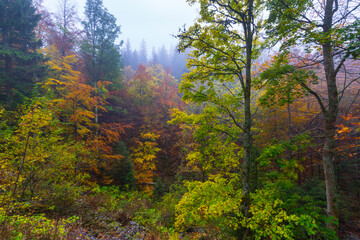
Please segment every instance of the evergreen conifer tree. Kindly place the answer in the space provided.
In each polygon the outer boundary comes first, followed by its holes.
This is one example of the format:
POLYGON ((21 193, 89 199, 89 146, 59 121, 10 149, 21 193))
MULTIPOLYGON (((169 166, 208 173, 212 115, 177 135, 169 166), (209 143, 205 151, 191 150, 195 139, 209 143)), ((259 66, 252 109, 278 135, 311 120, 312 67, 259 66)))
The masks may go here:
POLYGON ((120 76, 121 57, 119 48, 120 46, 115 43, 120 33, 120 27, 117 26, 115 17, 111 14, 108 11, 103 5, 102 0, 87 0, 85 7, 85 21, 82 22, 83 24, 86 37, 81 46, 81 50, 85 63, 85 72, 90 82, 95 86, 98 81, 106 81, 114 83, 120 76))
POLYGON ((40 53, 36 51, 42 44, 37 38, 34 30, 41 16, 35 13, 36 10, 33 5, 31 0, 1 0, 0 3, 0 104, 6 106, 6 108, 13 108, 24 100, 32 95, 34 84, 44 75, 45 65, 41 64, 44 58, 40 53))

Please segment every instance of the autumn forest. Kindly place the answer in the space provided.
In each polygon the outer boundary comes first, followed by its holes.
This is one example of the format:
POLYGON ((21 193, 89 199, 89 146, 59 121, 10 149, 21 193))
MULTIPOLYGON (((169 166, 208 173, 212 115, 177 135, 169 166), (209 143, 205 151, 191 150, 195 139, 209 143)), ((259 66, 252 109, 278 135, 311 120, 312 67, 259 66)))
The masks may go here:
POLYGON ((331 239, 360 239, 360 97, 360 1, 354 0, 182 0, 198 10, 198 16, 192 25, 174 29, 178 45, 149 50, 145 38, 137 50, 129 40, 123 39, 120 26, 101 0, 86 0, 85 9, 78 9, 73 0, 60 0, 57 12, 50 12, 40 0, 0 0, 0 240, 51 239, 331 239))

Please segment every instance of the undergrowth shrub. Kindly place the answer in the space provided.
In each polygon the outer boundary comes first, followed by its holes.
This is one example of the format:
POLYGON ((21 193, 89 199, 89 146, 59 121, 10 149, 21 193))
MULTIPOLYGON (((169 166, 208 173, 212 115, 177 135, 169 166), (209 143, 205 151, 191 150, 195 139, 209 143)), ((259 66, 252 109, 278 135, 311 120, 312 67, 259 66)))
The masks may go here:
POLYGON ((45 205, 54 215, 59 216, 66 216, 72 213, 76 212, 77 206, 77 201, 79 198, 81 189, 78 187, 72 185, 74 184, 69 183, 66 183, 62 184, 55 184, 52 186, 52 190, 50 194, 49 193, 46 200, 45 198, 45 205))
POLYGON ((180 201, 176 206, 176 217, 175 226, 177 231, 182 233, 186 236, 196 239, 200 236, 210 239, 218 238, 223 239, 236 239, 239 232, 246 228, 249 230, 251 239, 307 239, 311 238, 328 239, 337 239, 333 232, 329 231, 325 226, 325 222, 323 210, 317 204, 310 196, 301 196, 298 192, 296 186, 290 181, 279 181, 267 184, 262 188, 251 194, 251 203, 249 211, 251 217, 245 218, 242 213, 241 208, 242 198, 241 189, 237 189, 238 184, 234 180, 230 180, 220 177, 216 177, 204 182, 187 182, 188 192, 184 194, 180 201))
POLYGON ((0 209, 0 235, 2 239, 16 240, 35 239, 52 240, 61 239, 65 239, 66 234, 67 236, 66 226, 73 223, 78 219, 74 216, 69 218, 58 220, 53 220, 49 219, 43 215, 22 216, 20 215, 8 215, 4 209, 0 209))
POLYGON ((242 199, 241 201, 242 194, 236 187, 236 182, 220 177, 215 177, 214 179, 204 182, 185 182, 188 189, 176 206, 176 217, 175 226, 177 231, 185 233, 191 237, 195 237, 203 233, 208 236, 214 236, 221 237, 224 239, 230 239, 234 236, 236 231, 240 226, 239 219, 241 218, 242 214, 240 210, 242 199))

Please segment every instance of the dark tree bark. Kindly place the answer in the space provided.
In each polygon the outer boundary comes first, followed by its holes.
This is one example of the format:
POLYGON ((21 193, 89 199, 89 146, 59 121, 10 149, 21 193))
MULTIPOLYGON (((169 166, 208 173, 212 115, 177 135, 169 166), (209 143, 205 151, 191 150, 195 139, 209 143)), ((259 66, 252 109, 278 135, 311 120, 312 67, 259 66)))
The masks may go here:
MULTIPOLYGON (((327 111, 323 112, 325 119, 325 138, 322 153, 323 153, 322 157, 324 169, 325 183, 326 188, 327 210, 328 216, 336 218, 337 216, 335 208, 335 202, 336 186, 334 172, 334 166, 333 162, 334 158, 335 136, 335 128, 339 105, 338 91, 336 83, 336 75, 333 56, 333 48, 331 42, 331 32, 333 23, 334 7, 334 0, 326 0, 323 28, 324 36, 328 36, 322 46, 323 50, 323 62, 327 85, 328 105, 327 111)), ((328 225, 328 227, 335 230, 335 226, 331 220, 328 225)))

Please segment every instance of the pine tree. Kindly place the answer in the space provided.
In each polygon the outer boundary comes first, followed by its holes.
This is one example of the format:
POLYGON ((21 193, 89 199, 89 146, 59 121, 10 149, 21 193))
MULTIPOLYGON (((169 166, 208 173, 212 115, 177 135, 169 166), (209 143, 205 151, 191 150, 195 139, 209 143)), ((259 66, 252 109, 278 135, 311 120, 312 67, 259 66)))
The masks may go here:
POLYGON ((33 5, 31 0, 2 0, 0 3, 0 104, 4 104, 8 108, 12 108, 27 98, 31 96, 36 81, 42 77, 45 71, 44 66, 39 64, 43 61, 43 56, 35 50, 42 46, 42 42, 36 39, 35 28, 41 16, 35 13, 36 10, 33 5))
POLYGON ((143 39, 140 46, 139 55, 139 60, 141 64, 146 64, 148 60, 147 53, 147 46, 145 40, 143 39))
POLYGON ((163 65, 164 68, 170 65, 169 63, 169 59, 168 52, 165 47, 164 45, 159 49, 158 53, 159 63, 163 65))
POLYGON ((129 66, 131 63, 132 50, 131 49, 131 44, 128 38, 125 45, 125 46, 122 50, 122 57, 124 65, 125 66, 129 66))

